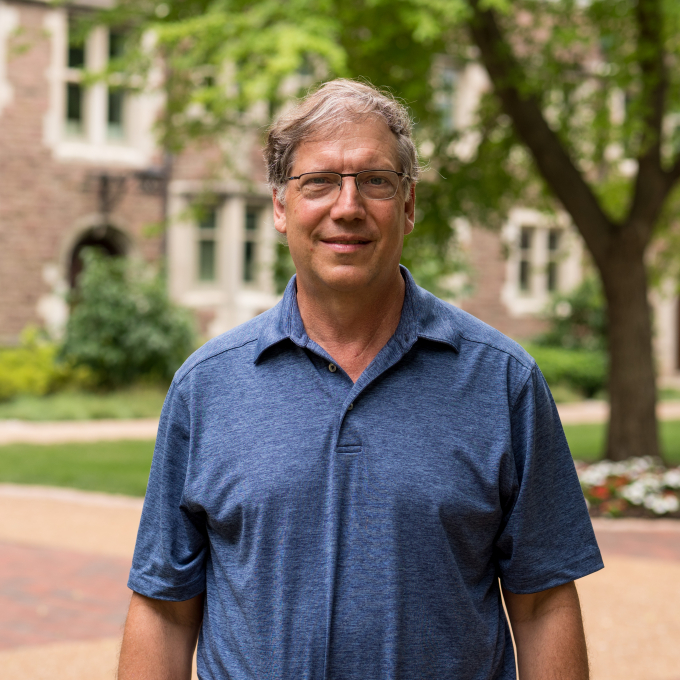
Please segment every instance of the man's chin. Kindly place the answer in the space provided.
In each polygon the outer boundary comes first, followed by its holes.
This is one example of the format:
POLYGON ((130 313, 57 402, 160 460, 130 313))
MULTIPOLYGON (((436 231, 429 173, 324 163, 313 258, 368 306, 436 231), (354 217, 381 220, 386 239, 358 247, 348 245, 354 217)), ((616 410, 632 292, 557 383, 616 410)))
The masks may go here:
POLYGON ((339 293, 361 293, 363 290, 367 292, 377 284, 379 279, 384 277, 377 277, 375 271, 371 268, 366 266, 350 265, 340 265, 319 274, 319 279, 326 287, 339 293))

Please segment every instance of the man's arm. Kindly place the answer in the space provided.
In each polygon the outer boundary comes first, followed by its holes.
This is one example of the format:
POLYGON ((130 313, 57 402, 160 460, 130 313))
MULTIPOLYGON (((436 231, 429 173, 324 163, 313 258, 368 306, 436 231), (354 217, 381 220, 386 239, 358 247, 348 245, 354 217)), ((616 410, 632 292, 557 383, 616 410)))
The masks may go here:
POLYGON ((186 601, 176 602, 157 600, 133 593, 125 626, 118 671, 118 680, 190 680, 193 654, 195 649, 203 613, 203 594, 186 601))
POLYGON ((578 595, 574 583, 569 583, 533 594, 517 595, 503 588, 503 593, 517 649, 519 676, 521 680, 588 680, 589 674, 586 645, 578 595))

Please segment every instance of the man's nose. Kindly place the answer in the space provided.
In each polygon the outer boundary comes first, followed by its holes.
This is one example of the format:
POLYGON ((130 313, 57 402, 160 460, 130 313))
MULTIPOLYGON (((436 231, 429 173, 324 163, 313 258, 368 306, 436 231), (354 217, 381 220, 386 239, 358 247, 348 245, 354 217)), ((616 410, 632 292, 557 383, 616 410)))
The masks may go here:
POLYGON ((330 218, 339 220, 342 219, 348 220, 352 219, 363 219, 366 213, 365 210, 364 200, 358 190, 354 177, 346 177, 342 179, 341 186, 331 210, 330 218))

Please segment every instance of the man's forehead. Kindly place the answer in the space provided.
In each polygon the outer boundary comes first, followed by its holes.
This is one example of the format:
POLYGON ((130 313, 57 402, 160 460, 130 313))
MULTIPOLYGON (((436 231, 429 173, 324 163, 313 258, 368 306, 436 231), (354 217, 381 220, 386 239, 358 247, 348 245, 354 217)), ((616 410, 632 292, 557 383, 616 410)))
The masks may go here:
POLYGON ((295 149, 292 160, 292 165, 302 155, 312 154, 316 156, 332 157, 350 150, 359 154, 384 156, 392 159, 394 163, 398 163, 398 150, 396 137, 382 118, 375 116, 355 120, 345 121, 328 129, 311 130, 308 136, 303 137, 295 149))

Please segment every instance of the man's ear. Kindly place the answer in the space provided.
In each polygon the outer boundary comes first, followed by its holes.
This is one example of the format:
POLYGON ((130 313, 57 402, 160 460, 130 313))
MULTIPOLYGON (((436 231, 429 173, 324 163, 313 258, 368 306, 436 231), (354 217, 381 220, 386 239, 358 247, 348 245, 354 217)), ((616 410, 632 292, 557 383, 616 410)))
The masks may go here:
POLYGON ((413 231, 415 223, 415 184, 412 184, 409 191, 409 196, 404 206, 405 214, 405 220, 404 235, 410 234, 413 231))
POLYGON ((286 234, 286 222, 285 205, 278 199, 278 190, 273 188, 273 195, 272 193, 273 203, 274 225, 277 231, 282 234, 286 234))

